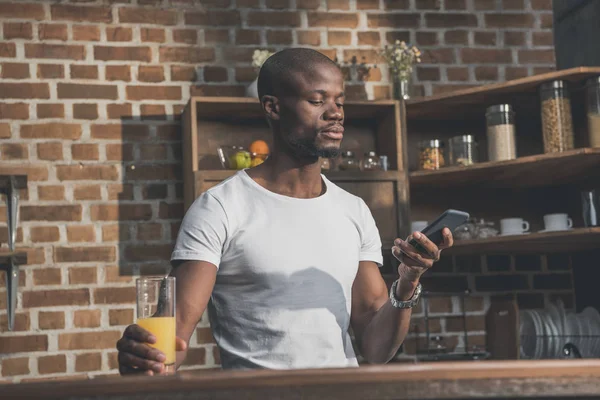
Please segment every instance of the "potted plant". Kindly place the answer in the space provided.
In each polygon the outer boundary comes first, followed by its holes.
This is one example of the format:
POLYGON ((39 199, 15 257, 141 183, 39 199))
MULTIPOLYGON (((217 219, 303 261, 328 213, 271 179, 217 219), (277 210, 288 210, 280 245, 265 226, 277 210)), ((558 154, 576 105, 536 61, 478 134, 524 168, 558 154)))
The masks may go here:
POLYGON ((257 90, 258 74, 260 69, 264 63, 270 56, 274 54, 274 53, 267 50, 262 50, 256 49, 253 54, 252 61, 252 65, 256 72, 257 76, 253 82, 247 87, 246 92, 246 97, 258 97, 258 88, 257 90))
POLYGON ((411 97, 409 91, 411 77, 414 65, 421 62, 421 53, 416 46, 408 45, 403 41, 397 40, 393 46, 386 46, 381 54, 386 61, 388 65, 393 84, 393 98, 407 100, 411 97))

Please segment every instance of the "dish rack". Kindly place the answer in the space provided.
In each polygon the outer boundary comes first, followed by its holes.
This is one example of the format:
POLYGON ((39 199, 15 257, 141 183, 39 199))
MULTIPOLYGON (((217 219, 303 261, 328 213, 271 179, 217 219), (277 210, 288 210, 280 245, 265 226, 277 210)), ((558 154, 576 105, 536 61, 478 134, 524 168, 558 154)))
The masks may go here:
POLYGON ((418 328, 412 331, 416 334, 416 361, 440 361, 463 360, 480 360, 490 358, 490 353, 480 346, 470 346, 467 325, 467 319, 465 303, 467 297, 471 295, 471 291, 467 290, 463 292, 429 292, 425 291, 421 294, 424 313, 424 327, 425 333, 424 344, 418 328), (443 345, 444 337, 442 334, 436 334, 432 336, 430 321, 433 319, 441 319, 449 317, 455 317, 457 314, 435 316, 431 316, 429 312, 429 299, 435 297, 458 297, 461 307, 460 316, 462 320, 462 345, 457 347, 450 351, 443 345))

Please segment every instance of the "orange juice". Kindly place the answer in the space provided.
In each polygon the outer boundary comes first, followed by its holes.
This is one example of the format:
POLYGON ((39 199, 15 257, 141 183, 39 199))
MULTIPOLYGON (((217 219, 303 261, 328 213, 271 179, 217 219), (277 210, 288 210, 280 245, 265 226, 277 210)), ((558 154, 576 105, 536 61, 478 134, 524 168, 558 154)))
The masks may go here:
POLYGON ((170 365, 175 363, 176 359, 176 324, 175 317, 153 317, 149 318, 137 319, 137 324, 154 335, 157 339, 155 344, 149 344, 149 346, 153 347, 164 353, 166 358, 165 365, 170 365))

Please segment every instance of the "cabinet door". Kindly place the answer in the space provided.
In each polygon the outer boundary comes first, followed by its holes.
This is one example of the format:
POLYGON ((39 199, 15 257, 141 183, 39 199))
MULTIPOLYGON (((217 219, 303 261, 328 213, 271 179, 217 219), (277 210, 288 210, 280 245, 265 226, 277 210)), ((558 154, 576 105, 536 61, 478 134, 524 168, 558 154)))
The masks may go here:
POLYGON ((565 69, 582 66, 600 66, 600 48, 597 41, 600 35, 600 1, 596 0, 553 0, 554 16, 554 35, 557 70, 565 69))

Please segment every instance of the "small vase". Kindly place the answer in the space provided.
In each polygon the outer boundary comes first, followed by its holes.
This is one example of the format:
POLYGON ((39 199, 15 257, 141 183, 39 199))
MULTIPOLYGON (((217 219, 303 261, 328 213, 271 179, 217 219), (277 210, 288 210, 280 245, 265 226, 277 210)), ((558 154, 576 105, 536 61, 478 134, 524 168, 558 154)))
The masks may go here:
POLYGON ((247 97, 251 97, 258 98, 258 87, 257 89, 258 78, 256 78, 246 89, 246 95, 247 97))
POLYGON ((395 75, 393 79, 393 98, 397 100, 410 100, 410 79, 407 77, 400 77, 399 75, 395 75))

